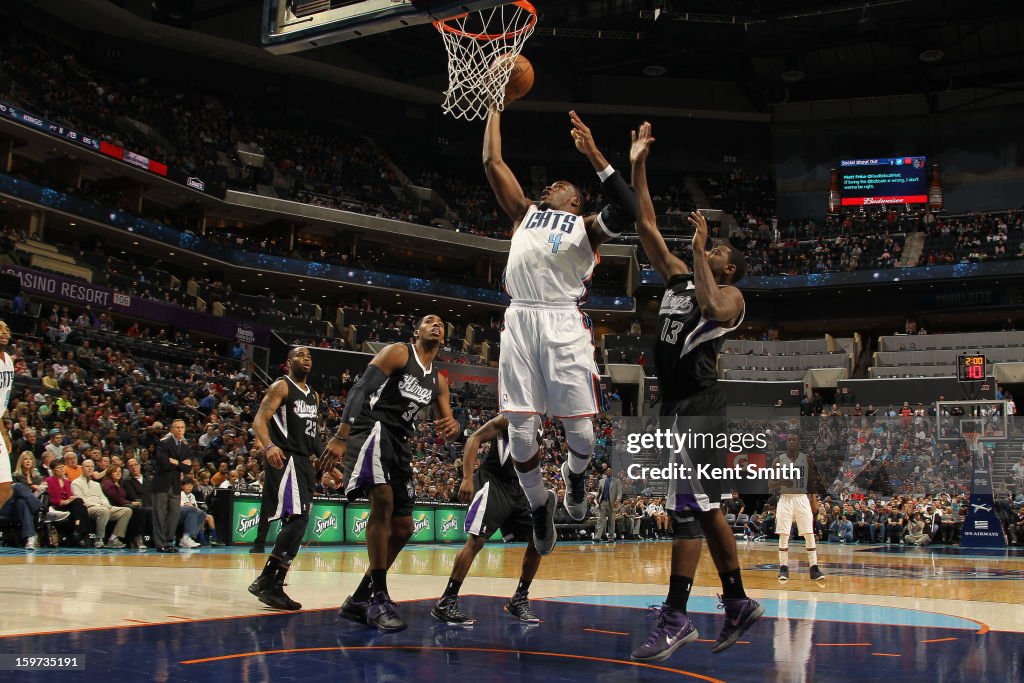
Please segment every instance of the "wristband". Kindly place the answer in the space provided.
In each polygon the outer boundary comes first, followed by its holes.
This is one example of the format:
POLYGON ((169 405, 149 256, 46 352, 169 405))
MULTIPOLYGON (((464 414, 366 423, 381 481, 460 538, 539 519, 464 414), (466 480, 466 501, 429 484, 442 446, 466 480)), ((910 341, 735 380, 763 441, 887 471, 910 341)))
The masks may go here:
POLYGON ((615 170, 610 163, 605 168, 597 173, 598 176, 601 182, 606 181, 609 177, 615 173, 615 170))

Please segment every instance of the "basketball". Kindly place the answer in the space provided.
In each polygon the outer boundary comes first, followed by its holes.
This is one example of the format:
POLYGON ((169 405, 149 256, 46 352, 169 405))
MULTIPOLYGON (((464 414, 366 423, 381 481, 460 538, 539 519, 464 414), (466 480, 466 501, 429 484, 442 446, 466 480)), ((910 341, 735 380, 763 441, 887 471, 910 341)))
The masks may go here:
POLYGON ((514 101, 526 95, 532 88, 534 81, 534 71, 531 62, 524 56, 518 55, 515 60, 508 83, 505 89, 505 99, 506 103, 514 101))

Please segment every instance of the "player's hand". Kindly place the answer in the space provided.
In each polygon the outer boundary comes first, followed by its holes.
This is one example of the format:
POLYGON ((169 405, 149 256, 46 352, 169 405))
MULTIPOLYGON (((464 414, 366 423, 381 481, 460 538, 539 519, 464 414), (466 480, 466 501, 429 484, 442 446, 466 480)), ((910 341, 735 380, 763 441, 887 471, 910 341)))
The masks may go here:
POLYGON ((475 491, 474 485, 471 477, 463 480, 458 492, 458 500, 462 503, 469 503, 472 501, 475 491))
POLYGON ((692 241, 692 248, 695 253, 699 251, 703 253, 706 247, 708 232, 706 217, 698 211, 692 211, 688 218, 689 222, 694 226, 695 232, 692 241))
POLYGON ((640 126, 638 130, 631 131, 632 145, 630 151, 630 159, 631 163, 642 163, 646 161, 651 145, 655 140, 652 135, 652 125, 645 120, 640 126))
POLYGON ((569 114, 573 127, 570 133, 578 151, 588 156, 598 153, 597 147, 590 129, 582 121, 575 111, 570 111, 569 114))
POLYGON ((337 471, 337 466, 343 462, 346 454, 347 442, 332 437, 327 443, 324 451, 320 458, 320 464, 319 471, 337 471))
POLYGON ((272 446, 267 452, 267 460, 268 464, 276 469, 281 469, 284 465, 283 451, 277 446, 272 446))
POLYGON ((440 418, 434 421, 433 424, 438 433, 446 440, 453 438, 460 433, 461 427, 454 417, 449 416, 440 418))

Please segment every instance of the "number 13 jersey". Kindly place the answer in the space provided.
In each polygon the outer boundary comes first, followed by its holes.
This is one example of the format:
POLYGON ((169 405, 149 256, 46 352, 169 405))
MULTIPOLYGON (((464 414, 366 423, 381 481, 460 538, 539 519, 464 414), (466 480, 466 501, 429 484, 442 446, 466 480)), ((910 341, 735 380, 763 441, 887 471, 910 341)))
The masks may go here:
POLYGON ((592 272, 598 260, 586 231, 584 218, 572 213, 551 209, 542 210, 535 204, 529 208, 512 237, 508 260, 503 279, 506 293, 515 301, 583 304, 589 294, 592 272))
POLYGON ((717 384, 717 357, 726 335, 741 324, 746 307, 733 327, 725 327, 721 322, 705 319, 698 303, 692 274, 673 276, 669 281, 660 307, 654 358, 662 399, 667 402, 683 399, 717 384))
POLYGON ((405 366, 391 375, 387 380, 375 393, 368 397, 352 428, 353 431, 369 432, 377 421, 395 437, 412 437, 415 433, 414 421, 420 410, 433 402, 439 390, 437 369, 432 366, 424 367, 420 362, 413 344, 407 344, 409 357, 405 366))

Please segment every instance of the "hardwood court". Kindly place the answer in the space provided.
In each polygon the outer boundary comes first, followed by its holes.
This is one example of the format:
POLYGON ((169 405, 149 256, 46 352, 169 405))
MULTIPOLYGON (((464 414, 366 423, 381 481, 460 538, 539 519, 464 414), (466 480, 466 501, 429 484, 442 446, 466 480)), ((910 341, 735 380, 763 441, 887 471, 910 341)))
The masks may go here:
MULTIPOLYGON (((0 551, 5 617, 0 624, 0 654, 80 654, 86 669, 61 673, 73 678, 99 675, 109 680, 262 680, 300 671, 302 680, 445 680, 479 673, 491 680, 593 680, 629 680, 812 681, 845 680, 856 667, 859 679, 1012 681, 1024 664, 1024 552, 820 545, 821 566, 829 576, 822 587, 808 580, 799 545, 791 549, 792 580, 779 590, 774 544, 740 544, 740 554, 747 591, 766 605, 766 615, 732 651, 712 657, 709 646, 721 628, 717 576, 705 551, 689 608, 702 637, 657 666, 629 662, 629 651, 650 629, 644 608, 663 599, 670 548, 669 542, 562 545, 544 563, 530 593, 544 624, 528 627, 502 612, 503 601, 515 588, 524 546, 491 544, 483 550, 463 588, 465 611, 479 619, 474 628, 449 628, 428 617, 433 598, 442 592, 457 546, 411 546, 397 562, 388 583, 410 628, 401 634, 383 635, 337 619, 334 612, 366 567, 365 551, 355 547, 304 548, 289 578, 289 593, 305 607, 298 615, 268 611, 245 591, 263 562, 244 548, 187 552, 174 556, 118 551, 0 551)), ((19 672, 18 680, 43 680, 47 674, 19 672)))

